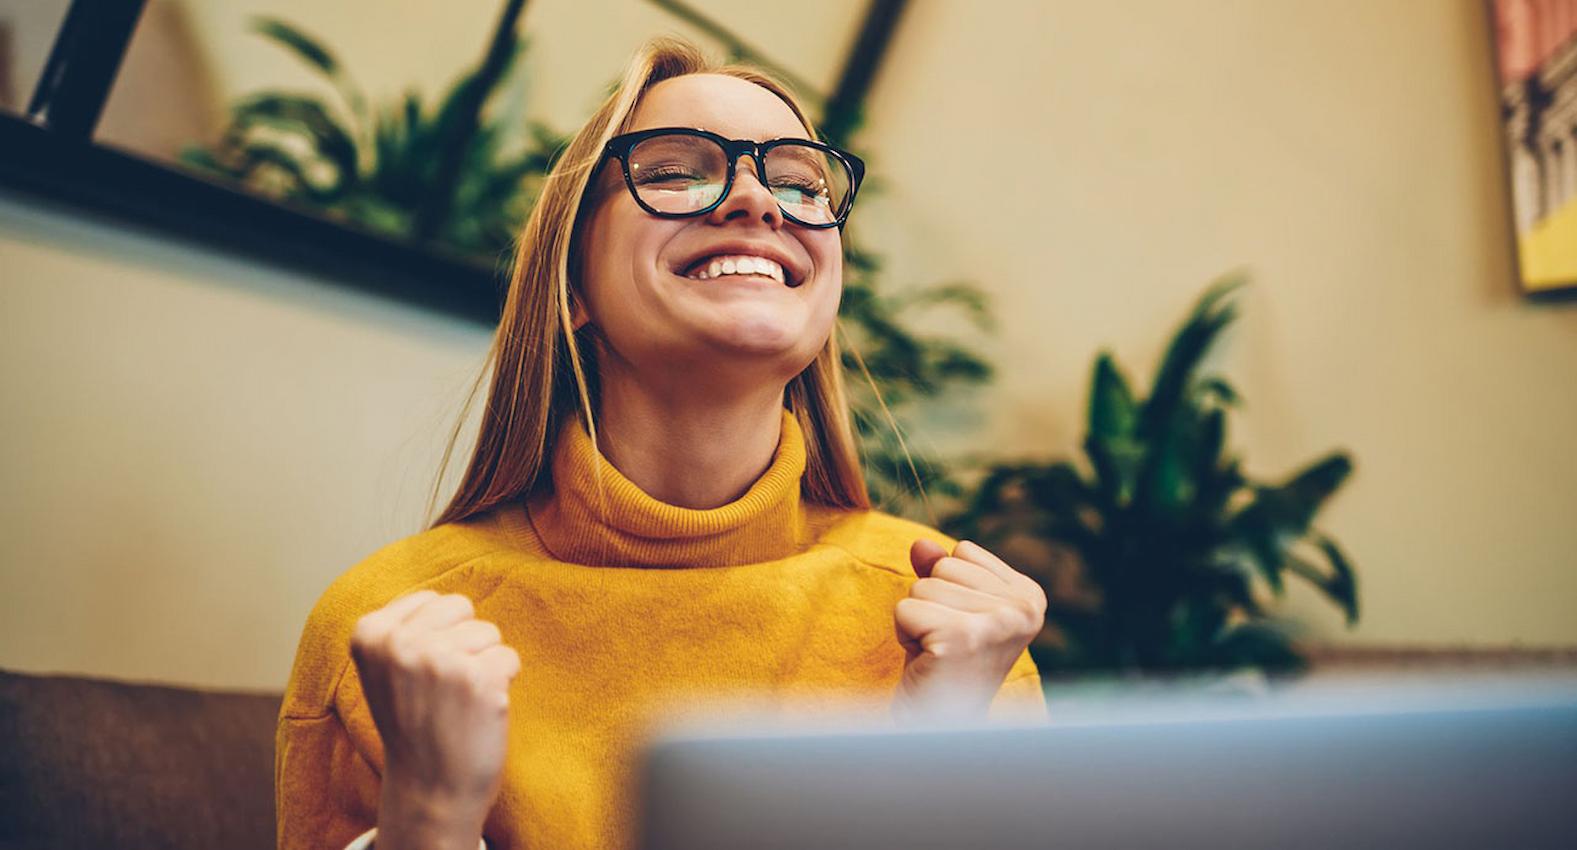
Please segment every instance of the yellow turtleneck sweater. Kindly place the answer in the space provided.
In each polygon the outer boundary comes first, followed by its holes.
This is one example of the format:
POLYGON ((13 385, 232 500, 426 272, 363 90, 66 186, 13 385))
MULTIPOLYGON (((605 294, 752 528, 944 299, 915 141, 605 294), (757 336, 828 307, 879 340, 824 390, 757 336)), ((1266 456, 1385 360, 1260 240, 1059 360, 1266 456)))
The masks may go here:
MULTIPOLYGON (((712 510, 670 506, 647 495, 601 458, 602 496, 592 475, 596 449, 573 418, 560 433, 551 467, 553 493, 413 536, 380 550, 334 581, 307 618, 275 734, 279 848, 339 848, 376 824, 383 752, 348 650, 358 618, 417 588, 466 595, 521 656, 522 669, 511 685, 509 752, 501 791, 483 829, 489 848, 620 849, 633 841, 633 760, 654 711, 704 696, 743 695, 774 700, 891 695, 905 658, 895 636, 893 609, 915 579, 907 554, 914 540, 925 536, 951 549, 956 542, 930 528, 875 511, 844 511, 802 501, 800 482, 805 466, 804 438, 793 416, 785 410, 779 446, 770 467, 739 500, 712 510)), ((1037 671, 1026 652, 1008 676, 992 710, 1045 710, 1037 671)))

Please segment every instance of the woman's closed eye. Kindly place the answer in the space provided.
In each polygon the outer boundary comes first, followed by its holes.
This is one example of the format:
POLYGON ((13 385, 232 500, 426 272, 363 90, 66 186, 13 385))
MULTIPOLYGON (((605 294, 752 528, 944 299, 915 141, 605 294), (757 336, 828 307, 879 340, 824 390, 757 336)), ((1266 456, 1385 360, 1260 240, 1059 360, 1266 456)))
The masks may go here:
POLYGON ((800 205, 807 204, 814 204, 818 206, 830 206, 830 199, 824 181, 817 181, 806 178, 780 178, 772 181, 772 193, 781 202, 800 205))
POLYGON ((661 183, 696 182, 707 180, 708 176, 692 168, 679 165, 665 165, 661 166, 651 166, 640 170, 639 174, 635 178, 635 182, 639 185, 649 185, 661 183))

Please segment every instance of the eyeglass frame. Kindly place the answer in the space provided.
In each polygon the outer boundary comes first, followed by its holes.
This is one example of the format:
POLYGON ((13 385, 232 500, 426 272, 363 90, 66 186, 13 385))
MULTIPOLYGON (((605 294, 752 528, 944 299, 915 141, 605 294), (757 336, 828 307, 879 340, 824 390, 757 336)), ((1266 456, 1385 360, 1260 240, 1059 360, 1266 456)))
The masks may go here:
POLYGON ((774 200, 780 213, 788 220, 801 226, 816 229, 842 228, 846 222, 865 172, 865 164, 858 156, 825 143, 810 139, 784 138, 761 142, 739 139, 729 139, 712 132, 695 128, 665 127, 637 131, 616 136, 608 141, 590 179, 594 178, 609 159, 619 159, 625 184, 633 199, 646 213, 665 218, 690 218, 709 214, 727 200, 733 188, 737 161, 743 155, 750 155, 755 164, 758 181, 770 191, 765 162, 765 155, 774 148, 789 145, 813 148, 840 161, 849 169, 851 181, 849 193, 842 210, 833 221, 824 223, 806 223, 785 210, 781 201, 774 200), (726 170, 723 188, 718 198, 703 208, 687 212, 667 212, 656 210, 642 200, 630 172, 628 156, 636 145, 651 138, 665 135, 687 135, 707 139, 718 144, 725 153, 726 170))

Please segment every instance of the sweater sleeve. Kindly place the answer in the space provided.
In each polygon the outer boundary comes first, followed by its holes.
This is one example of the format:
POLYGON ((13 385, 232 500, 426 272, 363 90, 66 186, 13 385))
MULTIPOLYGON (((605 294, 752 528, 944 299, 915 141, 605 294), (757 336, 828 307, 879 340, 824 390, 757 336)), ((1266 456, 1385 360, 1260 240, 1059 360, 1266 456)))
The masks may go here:
POLYGON ((357 750, 339 716, 332 712, 324 716, 308 718, 281 716, 276 731, 275 793, 278 850, 299 850, 343 847, 376 825, 381 779, 373 767, 357 750))
POLYGON ((1034 661, 1026 649, 1013 666, 988 709, 988 717, 993 720, 1013 722, 1044 722, 1048 717, 1043 684, 1034 661))

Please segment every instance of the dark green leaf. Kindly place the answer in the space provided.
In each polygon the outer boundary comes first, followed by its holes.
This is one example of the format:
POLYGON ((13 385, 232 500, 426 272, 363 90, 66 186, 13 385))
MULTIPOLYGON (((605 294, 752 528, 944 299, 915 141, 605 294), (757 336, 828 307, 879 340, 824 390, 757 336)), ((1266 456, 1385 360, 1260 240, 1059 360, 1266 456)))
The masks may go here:
POLYGON ((1286 530, 1300 535, 1306 532, 1316 512, 1351 474, 1354 465, 1344 452, 1333 452, 1297 473, 1277 490, 1278 496, 1276 507, 1280 513, 1277 518, 1286 530))
POLYGON ((1088 421, 1090 431, 1104 438, 1119 437, 1128 437, 1134 434, 1138 419, 1138 409, 1127 381, 1109 352, 1103 352, 1097 357, 1091 381, 1088 421))
POLYGON ((277 42, 296 53, 298 57, 317 68, 326 76, 333 78, 339 74, 339 63, 331 53, 316 40, 283 20, 269 17, 258 17, 253 19, 253 30, 258 33, 277 42))
POLYGON ((1235 407, 1241 404, 1241 399, 1237 392, 1227 381, 1217 376, 1208 376, 1198 382, 1198 391, 1204 399, 1214 401, 1225 407, 1235 407))
POLYGON ((265 125, 305 136, 312 144, 317 154, 335 168, 336 178, 331 187, 320 189, 329 198, 358 179, 358 157, 356 144, 350 133, 316 100, 308 96, 268 93, 243 100, 234 108, 234 121, 231 132, 234 136, 243 137, 255 125, 265 125))
POLYGON ((1215 283, 1196 304, 1192 312, 1172 339, 1143 410, 1140 428, 1141 433, 1152 438, 1165 431, 1185 393, 1200 362, 1220 333, 1236 317, 1235 307, 1224 300, 1246 281, 1239 277, 1229 277, 1215 283))
POLYGON ((1229 521, 1235 537, 1239 539, 1262 576, 1276 593, 1281 594, 1285 588, 1280 574, 1285 567, 1287 541, 1278 532, 1271 510, 1267 504, 1269 489, 1256 487, 1254 500, 1229 521))
POLYGON ((1351 565, 1335 541, 1328 537, 1316 534, 1315 541, 1329 561, 1333 571, 1333 575, 1324 586, 1330 596, 1342 606, 1346 614, 1348 626, 1355 625, 1359 618, 1359 607, 1356 574, 1351 565))
POLYGON ((323 73, 336 88, 345 102, 358 126, 352 136, 359 136, 365 131, 367 119, 365 97, 329 51, 313 38, 280 19, 265 17, 253 18, 253 30, 295 52, 297 56, 323 73))
POLYGON ((1214 656, 1217 666, 1223 669, 1254 667, 1277 673, 1291 673, 1306 669, 1307 661, 1294 647, 1289 636, 1268 623, 1246 623, 1231 629, 1215 647, 1214 656))
POLYGON ((916 289, 900 295, 894 300, 894 309, 898 310, 935 305, 947 305, 961 308, 966 316, 978 329, 988 331, 994 328, 994 321, 990 312, 988 299, 985 293, 972 284, 963 282, 955 282, 916 289))

